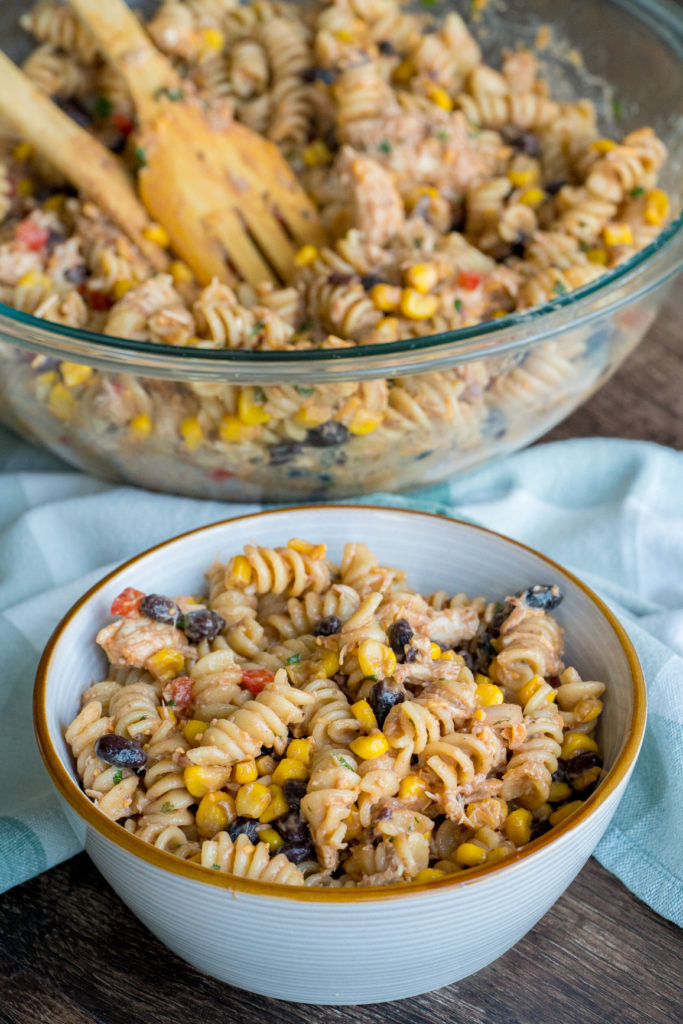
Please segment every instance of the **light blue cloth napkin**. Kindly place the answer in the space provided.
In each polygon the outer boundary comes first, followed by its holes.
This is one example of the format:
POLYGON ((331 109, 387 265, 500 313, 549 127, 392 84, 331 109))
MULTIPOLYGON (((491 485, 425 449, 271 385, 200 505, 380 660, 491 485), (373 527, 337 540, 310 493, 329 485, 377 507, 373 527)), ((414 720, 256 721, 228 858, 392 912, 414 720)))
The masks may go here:
MULTIPOLYGON (((683 455, 651 444, 600 439, 563 442, 533 448, 457 482, 430 487, 407 496, 373 495, 362 501, 462 515, 532 545, 578 573, 608 601, 635 642, 649 688, 649 720, 641 756, 623 801, 596 852, 597 859, 655 911, 683 926, 683 455)), ((0 429, 0 782, 0 892, 77 853, 79 846, 63 815, 32 738, 31 687, 39 655, 57 621, 82 592, 119 562, 172 535, 220 519, 255 510, 255 506, 231 505, 171 497, 103 483, 70 470, 54 457, 37 451, 0 429)))

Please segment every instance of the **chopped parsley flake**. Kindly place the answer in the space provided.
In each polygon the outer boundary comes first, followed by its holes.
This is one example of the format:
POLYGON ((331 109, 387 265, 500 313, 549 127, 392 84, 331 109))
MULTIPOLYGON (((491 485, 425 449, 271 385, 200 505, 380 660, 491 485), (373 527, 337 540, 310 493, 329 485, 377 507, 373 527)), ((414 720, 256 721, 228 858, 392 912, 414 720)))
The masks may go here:
POLYGON ((120 768, 113 774, 113 780, 114 786, 122 781, 122 769, 120 768))
POLYGON ((380 151, 386 154, 390 154, 392 151, 392 146, 390 142, 385 139, 380 142, 378 147, 380 151))
POLYGON ((252 337, 256 335, 265 328, 265 322, 259 321, 254 324, 250 331, 250 334, 252 337))
POLYGON ((298 327, 298 331, 301 332, 309 330, 314 326, 314 322, 310 319, 306 319, 300 322, 298 327))
POLYGON ((620 121, 623 114, 623 110, 621 102, 617 99, 613 99, 613 111, 614 117, 616 121, 620 121))
POLYGON ((94 106, 94 114, 97 119, 104 120, 108 118, 112 113, 113 105, 108 96, 101 95, 96 98, 94 106))
POLYGON ((303 396, 310 396, 314 391, 314 387, 302 386, 298 386, 298 385, 294 387, 298 393, 303 396))
POLYGON ((455 308, 457 312, 461 312, 463 307, 463 304, 461 299, 460 298, 456 298, 453 303, 454 307, 455 308))
POLYGON ((442 142, 448 141, 449 135, 447 131, 443 130, 439 130, 435 133, 437 139, 442 142))
POLYGON ((146 720, 147 716, 146 715, 142 715, 136 720, 135 721, 136 723, 139 722, 146 720))
POLYGON ((631 190, 630 194, 632 198, 640 198, 645 192, 644 188, 640 187, 641 186, 636 186, 631 190))
POLYGON ((423 239, 421 238, 415 238, 413 242, 414 247, 418 249, 421 249, 423 244, 423 239))
POLYGON ((169 699, 167 702, 167 706, 174 707, 176 706, 176 701, 172 699, 169 699))
POLYGON ((145 167, 147 164, 147 157, 146 152, 143 147, 137 146, 134 151, 136 162, 138 169, 145 167))
POLYGON ((265 392, 260 388, 258 387, 254 389, 253 396, 255 401, 260 403, 264 403, 266 401, 266 397, 265 392))
POLYGON ((369 681, 377 682, 378 680, 378 676, 373 674, 365 677, 366 680, 371 680, 369 681))
POLYGON ((553 291, 557 296, 566 294, 568 290, 564 283, 558 280, 554 286, 553 291))
POLYGON ((345 758, 341 755, 338 755, 336 759, 338 763, 349 770, 354 771, 353 765, 345 758))
POLYGON ((216 863, 215 863, 211 865, 211 866, 213 870, 220 870, 220 865, 216 863))
POLYGON ((294 665, 301 663, 301 653, 297 653, 287 658, 287 664, 294 665))
POLYGON ((162 804, 161 810, 164 814, 172 812, 174 809, 172 801, 167 801, 162 804))
POLYGON ((181 100, 185 98, 185 91, 181 88, 172 87, 174 88, 160 87, 162 88, 157 89, 154 95, 158 99, 165 97, 174 102, 181 100))

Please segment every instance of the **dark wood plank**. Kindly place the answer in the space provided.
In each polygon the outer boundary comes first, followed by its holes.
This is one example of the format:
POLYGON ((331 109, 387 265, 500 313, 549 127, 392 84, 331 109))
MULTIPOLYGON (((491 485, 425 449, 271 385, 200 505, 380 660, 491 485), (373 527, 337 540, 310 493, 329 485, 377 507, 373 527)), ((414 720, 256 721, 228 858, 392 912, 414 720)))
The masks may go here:
MULTIPOLYGON (((0 1020, 9 1024, 169 1024, 225 1024, 230 1021, 253 1024, 276 1018, 280 1024, 381 1024, 408 1024, 417 1020, 442 1021, 451 1024, 633 1024, 674 1024, 683 995, 679 964, 683 945, 679 931, 639 902, 593 860, 540 923, 513 949, 489 967, 462 982, 416 999, 365 1007, 308 1008, 248 994, 201 975, 164 948, 127 910, 85 857, 81 855, 8 893, 0 900, 0 1020)), ((268 962, 267 943, 287 940, 281 936, 264 936, 264 970, 268 962)))

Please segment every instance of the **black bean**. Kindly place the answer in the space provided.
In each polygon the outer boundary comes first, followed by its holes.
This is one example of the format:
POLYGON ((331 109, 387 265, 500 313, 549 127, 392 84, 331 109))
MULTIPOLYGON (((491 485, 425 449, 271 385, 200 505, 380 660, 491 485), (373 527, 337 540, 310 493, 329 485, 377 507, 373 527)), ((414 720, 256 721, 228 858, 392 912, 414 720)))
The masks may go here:
POLYGON ((349 438, 349 431, 343 424, 334 420, 330 420, 317 427, 310 429, 307 433, 306 443, 315 447, 330 447, 345 443, 349 438))
POLYGON ((404 663, 412 663, 416 661, 418 655, 418 651, 415 647, 411 647, 405 652, 405 656, 404 663))
POLYGON ((50 230, 48 234, 46 245, 47 250, 51 252, 56 246, 61 244, 65 241, 67 236, 62 232, 50 230))
POLYGON ((375 817, 375 821, 380 821, 390 819, 392 816, 392 810, 390 806, 383 806, 378 812, 375 817))
POLYGON ((561 683, 561 678, 557 675, 550 675, 547 680, 548 684, 554 689, 560 688, 561 683))
POLYGON ((558 585, 537 584, 520 593, 519 596, 529 608, 541 609, 549 611, 559 606, 563 599, 563 595, 560 590, 558 585))
POLYGON ((530 132, 523 131, 513 126, 505 126, 501 132, 502 137, 504 141, 518 151, 532 157, 536 157, 540 155, 540 145, 535 135, 530 132))
POLYGON ((483 632, 478 639, 475 655, 475 659, 476 671, 486 674, 490 663, 497 653, 491 642, 491 635, 487 632, 483 632))
POLYGON ((379 728, 382 728, 387 716, 392 708, 405 700, 405 693, 388 679, 383 679, 373 685, 372 689, 369 696, 369 702, 377 720, 379 728))
POLYGON ((474 655, 468 650, 462 649, 455 652, 462 657, 467 668, 473 673, 477 671, 474 655))
POLYGON ((498 602, 496 609, 488 628, 488 632, 491 637, 497 637, 503 624, 512 611, 512 607, 506 603, 498 602))
POLYGON ((291 811, 277 820, 276 827, 278 832, 286 842, 310 842, 311 838, 308 826, 296 812, 291 811))
POLYGON ((383 55, 390 56, 394 56, 396 53, 394 46, 389 40, 380 40, 378 43, 378 48, 379 52, 383 55))
POLYGON ((405 618, 399 618, 389 627, 388 634, 389 643, 399 663, 405 662, 405 646, 409 644, 415 634, 405 618))
POLYGON ((279 852, 285 855, 292 863, 299 863, 313 857, 313 846, 311 842, 301 841, 295 841, 285 844, 280 848, 279 852))
POLYGON ((62 99, 58 97, 53 97, 52 100, 69 118, 82 127, 87 127, 91 124, 91 119, 89 114, 79 102, 72 99, 62 99))
POLYGON ((567 762, 561 759, 558 759, 558 767, 555 772, 551 776, 551 782, 565 782, 567 779, 566 770, 567 762))
POLYGON ((283 791, 285 799, 289 807, 291 812, 298 813, 301 800, 306 793, 307 787, 305 781, 294 779, 287 779, 283 785, 283 791))
POLYGON ((147 765, 147 754, 139 743, 135 741, 116 734, 105 734, 96 741, 94 749, 95 755, 107 763, 116 766, 130 768, 137 773, 147 765))
POLYGON ((244 817, 237 817, 229 826, 227 830, 231 840, 235 841, 239 835, 245 834, 252 844, 258 843, 258 823, 255 819, 244 817))
POLYGON ((274 445, 269 448, 269 459, 270 465, 280 465, 285 464, 291 461, 303 451, 301 444, 296 442, 285 442, 280 444, 274 445))
POLYGON ((203 609, 184 614, 179 621, 179 625, 184 631, 187 637, 191 642, 198 643, 203 640, 211 641, 222 631, 226 624, 225 620, 213 610, 207 609, 203 609))
POLYGON ((313 636, 328 636, 336 634, 340 631, 342 624, 341 619, 337 616, 331 615, 321 619, 313 626, 312 633, 313 636))
POLYGON ((171 599, 163 595, 153 593, 145 596, 140 603, 139 609, 142 614, 158 622, 175 625, 180 615, 180 611, 176 603, 171 599))
POLYGON ((552 827, 548 819, 533 819, 531 826, 531 840, 533 840, 548 832, 552 827))
POLYGON ((311 83, 317 80, 321 81, 327 84, 332 84, 335 80, 336 75, 333 70, 313 67, 304 70, 301 77, 304 82, 311 83))
POLYGON ((592 751, 582 751, 575 755, 566 762, 566 775, 569 781, 589 769, 602 765, 602 761, 598 754, 592 751))
POLYGON ((568 182, 563 179, 555 179, 544 184, 544 190, 550 195, 556 195, 568 182))
POLYGON ((377 285, 377 284, 384 283, 384 279, 378 275, 370 274, 366 274, 361 277, 361 283, 364 289, 368 291, 377 285))
POLYGON ((65 271, 64 276, 65 280, 72 284, 77 285, 81 284, 87 276, 88 273, 87 264, 78 264, 65 271))
POLYGON ((346 285, 354 280, 354 275, 352 274, 335 271, 330 274, 327 279, 329 284, 334 286, 341 285, 346 285))

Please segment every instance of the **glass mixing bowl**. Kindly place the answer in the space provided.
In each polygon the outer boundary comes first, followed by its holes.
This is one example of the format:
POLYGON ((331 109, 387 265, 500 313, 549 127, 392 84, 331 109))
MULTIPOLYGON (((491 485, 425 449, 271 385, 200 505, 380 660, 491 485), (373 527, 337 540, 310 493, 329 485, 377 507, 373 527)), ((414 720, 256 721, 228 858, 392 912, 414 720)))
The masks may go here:
MULTIPOLYGON (((582 0, 580 19, 573 6, 549 0, 510 0, 501 14, 495 2, 483 9, 480 37, 486 61, 495 63, 504 47, 521 41, 531 45, 540 24, 551 23, 556 35, 580 51, 587 71, 579 71, 566 46, 551 62, 550 73, 554 94, 590 97, 599 105, 605 130, 616 135, 649 124, 668 147, 670 155, 659 181, 671 198, 672 220, 653 244, 590 285, 561 296, 542 307, 461 330, 382 345, 298 352, 184 349, 118 339, 50 324, 0 305, 0 418, 20 433, 90 473, 144 487, 224 500, 316 500, 429 484, 524 446, 551 428, 595 391, 643 337, 664 299, 666 287, 683 263, 683 116, 683 9, 667 0, 582 0), (382 403, 382 421, 366 433, 351 433, 336 420, 305 427, 295 416, 300 407, 329 406, 330 398, 361 407, 382 403), (243 394, 277 415, 237 438, 220 437, 220 410, 233 408, 243 394), (59 368, 65 362, 87 368, 70 373, 65 386, 59 368), (618 102, 605 102, 605 82, 618 102)), ((15 25, 25 3, 5 0, 0 11, 0 39, 13 56, 22 56, 15 25)), ((471 6, 442 0, 437 15, 471 6)))

